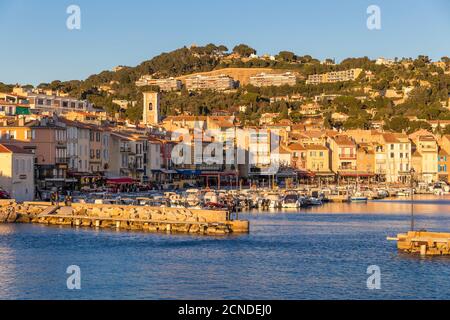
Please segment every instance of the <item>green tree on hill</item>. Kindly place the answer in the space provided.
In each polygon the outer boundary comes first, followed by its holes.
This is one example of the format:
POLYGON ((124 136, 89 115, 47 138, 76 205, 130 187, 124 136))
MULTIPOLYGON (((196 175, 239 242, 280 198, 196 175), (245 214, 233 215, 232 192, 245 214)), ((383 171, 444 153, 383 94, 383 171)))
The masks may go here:
POLYGON ((256 54, 257 51, 247 45, 243 44, 239 44, 233 48, 233 53, 239 54, 239 55, 244 57, 248 57, 253 54, 256 54))

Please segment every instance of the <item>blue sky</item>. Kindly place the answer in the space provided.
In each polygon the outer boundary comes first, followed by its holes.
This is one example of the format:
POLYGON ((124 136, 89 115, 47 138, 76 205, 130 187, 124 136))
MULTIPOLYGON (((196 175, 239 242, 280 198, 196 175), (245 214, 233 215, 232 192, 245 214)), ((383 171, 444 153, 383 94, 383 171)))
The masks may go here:
POLYGON ((148 1, 140 0, 57 0, 0 0, 0 27, 2 38, 2 49, 0 53, 0 82, 36 84, 53 80, 83 79, 92 74, 120 65, 134 66, 160 53, 195 43, 201 45, 209 43, 224 44, 230 49, 236 44, 245 43, 257 49, 258 53, 277 53, 281 50, 289 50, 301 55, 309 54, 321 59, 329 57, 340 60, 349 56, 390 57, 414 57, 422 53, 436 59, 450 54, 450 0, 339 0, 316 0, 312 1, 294 0, 155 0, 148 1), (377 4, 381 9, 382 30, 369 31, 366 26, 367 15, 366 10, 370 4, 377 4), (76 3, 81 9, 81 30, 67 30, 66 25, 66 7, 76 3))

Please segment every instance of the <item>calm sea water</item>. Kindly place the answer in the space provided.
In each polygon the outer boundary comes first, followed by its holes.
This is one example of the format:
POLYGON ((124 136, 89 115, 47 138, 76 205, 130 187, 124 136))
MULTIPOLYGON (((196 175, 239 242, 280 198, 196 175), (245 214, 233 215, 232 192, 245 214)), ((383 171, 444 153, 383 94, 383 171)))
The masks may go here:
MULTIPOLYGON (((251 234, 245 235, 213 238, 201 236, 159 234, 41 226, 37 225, 0 225, 0 299, 416 299, 450 299, 450 257, 424 258, 397 253, 395 242, 387 242, 385 237, 409 230, 410 203, 405 201, 382 201, 365 204, 328 204, 315 209, 275 213, 248 213, 240 216, 251 220, 251 234), (66 267, 77 264, 81 269, 81 290, 69 291, 66 286, 66 267), (368 265, 378 265, 381 270, 381 290, 368 290, 366 285, 368 265)), ((417 227, 432 230, 450 231, 450 197, 422 197, 415 206, 417 227)))

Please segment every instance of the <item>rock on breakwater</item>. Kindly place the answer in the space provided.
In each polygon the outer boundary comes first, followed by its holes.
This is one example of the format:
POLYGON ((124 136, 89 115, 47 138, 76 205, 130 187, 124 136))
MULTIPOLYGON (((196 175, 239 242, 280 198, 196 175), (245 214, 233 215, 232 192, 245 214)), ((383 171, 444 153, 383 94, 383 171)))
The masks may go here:
POLYGON ((43 202, 27 202, 19 204, 14 201, 0 202, 0 222, 33 223, 74 226, 79 227, 110 228, 132 230, 175 232, 222 235, 233 233, 245 233, 249 231, 249 221, 235 220, 230 218, 229 212, 218 210, 193 210, 182 208, 173 208, 138 206, 105 205, 93 204, 73 204, 69 206, 53 206, 49 203, 43 202))

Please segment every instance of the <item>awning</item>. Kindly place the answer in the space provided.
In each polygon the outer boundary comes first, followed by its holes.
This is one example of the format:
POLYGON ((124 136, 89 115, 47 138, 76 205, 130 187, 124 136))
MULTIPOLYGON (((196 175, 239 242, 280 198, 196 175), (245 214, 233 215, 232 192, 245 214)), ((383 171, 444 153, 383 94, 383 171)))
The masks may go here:
POLYGON ((27 107, 18 107, 20 106, 16 107, 16 110, 15 115, 30 115, 31 113, 30 114, 30 109, 27 107))
POLYGON ((121 178, 113 178, 107 179, 107 184, 132 184, 136 182, 134 179, 128 177, 125 177, 121 178))
POLYGON ((211 172, 205 171, 204 170, 201 174, 201 176, 235 176, 239 175, 237 173, 233 171, 222 172, 214 171, 216 172, 210 171, 211 172))
POLYGON ((201 175, 202 173, 202 171, 200 170, 176 170, 178 174, 179 173, 185 175, 201 175))
POLYGON ((156 170, 154 171, 159 171, 165 174, 177 174, 178 172, 174 170, 162 169, 158 169, 160 170, 156 170))
POLYGON ((364 172, 350 172, 340 171, 338 172, 339 176, 344 177, 372 177, 376 175, 374 173, 364 172))
POLYGON ((304 170, 298 170, 297 173, 298 176, 303 177, 313 177, 316 175, 313 172, 304 170))

